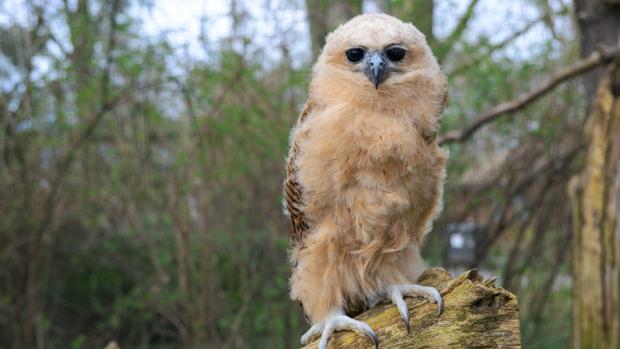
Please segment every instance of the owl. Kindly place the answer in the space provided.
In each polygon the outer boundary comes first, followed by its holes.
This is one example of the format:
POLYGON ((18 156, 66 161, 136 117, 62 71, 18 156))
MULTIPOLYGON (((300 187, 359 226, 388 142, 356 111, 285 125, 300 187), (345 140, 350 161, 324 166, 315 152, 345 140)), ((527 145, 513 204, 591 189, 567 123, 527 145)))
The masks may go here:
POLYGON ((368 336, 377 347, 378 341, 373 329, 352 317, 386 299, 396 305, 409 332, 409 314, 403 296, 422 296, 442 307, 442 298, 436 289, 415 284, 425 266, 420 255, 420 247, 442 205, 442 195, 447 151, 439 147, 436 137, 447 98, 447 81, 422 33, 412 25, 386 14, 366 14, 355 17, 327 36, 325 45, 313 68, 308 98, 295 126, 291 132, 284 187, 284 206, 292 224, 290 256, 292 271, 290 279, 290 297, 300 303, 307 318, 313 325, 300 339, 303 345, 320 335, 319 348, 325 348, 332 333, 339 330, 352 330, 368 336))

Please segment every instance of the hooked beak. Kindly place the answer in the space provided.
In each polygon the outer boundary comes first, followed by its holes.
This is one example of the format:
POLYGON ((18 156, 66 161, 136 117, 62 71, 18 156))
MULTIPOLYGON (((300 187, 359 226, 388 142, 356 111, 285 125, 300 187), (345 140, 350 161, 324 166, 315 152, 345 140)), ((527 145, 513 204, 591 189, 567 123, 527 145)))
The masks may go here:
POLYGON ((373 52, 367 56, 364 68, 364 72, 367 77, 375 87, 377 89, 380 84, 386 80, 389 75, 390 71, 389 62, 384 56, 381 52, 373 52))

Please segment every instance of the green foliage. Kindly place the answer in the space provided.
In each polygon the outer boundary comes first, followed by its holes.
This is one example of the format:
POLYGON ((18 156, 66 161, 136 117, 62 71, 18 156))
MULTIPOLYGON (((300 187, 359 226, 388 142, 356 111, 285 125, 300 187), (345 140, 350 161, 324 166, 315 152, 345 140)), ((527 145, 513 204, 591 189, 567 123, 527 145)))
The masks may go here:
MULTIPOLYGON (((81 0, 65 8, 62 1, 50 1, 44 9, 26 8, 41 11, 41 26, 34 11, 28 23, 0 25, 0 78, 19 82, 0 84, 0 268, 0 347, 31 348, 40 340, 46 347, 101 348, 114 339, 124 348, 216 347, 221 348, 295 347, 305 325, 297 305, 288 300, 287 223, 280 211, 282 177, 289 132, 305 99, 310 66, 291 52, 300 43, 297 37, 264 43, 242 33, 259 22, 245 15, 243 3, 237 9, 240 19, 230 36, 219 41, 203 38, 204 59, 188 56, 167 36, 147 36, 131 8, 145 2, 81 0), (277 45, 282 42, 281 58, 270 58, 277 45), (45 62, 46 70, 32 62, 45 62)), ((424 255, 431 264, 443 263, 446 242, 440 231, 446 223, 472 218, 493 223, 494 214, 516 202, 508 190, 516 180, 506 174, 529 172, 529 166, 514 166, 516 148, 536 144, 527 161, 541 160, 545 154, 558 154, 566 134, 582 120, 583 99, 576 83, 569 83, 513 117, 500 119, 479 133, 471 143, 450 145, 445 213, 429 241, 424 255)), ((576 49, 571 45, 558 47, 551 39, 536 43, 525 60, 499 50, 490 55, 495 39, 481 36, 461 38, 446 57, 445 68, 450 73, 450 102, 444 116, 442 132, 463 127, 492 105, 510 99, 538 84, 542 76, 575 59, 576 49), (474 62, 459 71, 458 67, 465 62, 474 62)), ((529 310, 523 312, 523 336, 538 332, 528 343, 533 347, 564 347, 568 342, 570 286, 553 291, 551 305, 536 316, 529 310)), ((432 36, 432 1, 421 0, 412 6, 405 1, 386 2, 386 10, 414 20, 422 18, 433 46, 441 44, 432 36)), ((528 304, 547 276, 551 255, 542 254, 536 263, 527 261, 525 250, 516 263, 538 266, 520 273, 538 280, 519 290, 520 304, 528 304)), ((517 233, 516 224, 508 225, 482 266, 501 269, 517 233)), ((529 205, 536 195, 526 189, 521 195, 529 205)), ((529 188, 545 187, 541 181, 533 181, 529 188)), ((355 0, 353 12, 359 12, 361 2, 355 0)), ((282 2, 298 11, 297 2, 282 2)), ((546 226, 549 235, 559 235, 546 226)))

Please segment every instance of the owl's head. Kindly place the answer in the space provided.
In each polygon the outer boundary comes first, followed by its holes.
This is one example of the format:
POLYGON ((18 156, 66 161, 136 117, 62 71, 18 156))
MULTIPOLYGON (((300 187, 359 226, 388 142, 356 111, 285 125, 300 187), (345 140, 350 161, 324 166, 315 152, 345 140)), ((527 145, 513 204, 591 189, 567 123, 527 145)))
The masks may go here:
POLYGON ((355 17, 328 35, 325 45, 314 67, 311 88, 316 97, 326 100, 349 100, 363 104, 370 103, 376 106, 402 102, 402 99, 418 99, 432 102, 433 99, 445 100, 447 93, 446 80, 423 34, 410 23, 405 23, 394 17, 383 14, 366 14, 355 17))

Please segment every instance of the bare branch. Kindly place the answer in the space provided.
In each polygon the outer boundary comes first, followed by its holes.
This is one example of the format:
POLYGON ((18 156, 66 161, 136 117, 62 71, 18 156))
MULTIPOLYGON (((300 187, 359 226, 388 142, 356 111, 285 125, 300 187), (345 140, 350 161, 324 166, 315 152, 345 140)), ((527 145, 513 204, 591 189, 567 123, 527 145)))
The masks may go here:
POLYGON ((439 48, 436 53, 439 61, 443 61, 452 49, 457 41, 461 38, 467 27, 468 22, 473 16, 476 5, 478 4, 479 0, 471 0, 464 14, 462 15, 453 31, 450 34, 444 41, 440 43, 439 48))
POLYGON ((45 202, 44 216, 35 236, 39 244, 45 231, 52 221, 56 196, 78 152, 82 147, 91 137, 105 115, 113 109, 127 94, 120 93, 112 98, 108 98, 112 59, 112 52, 115 46, 115 38, 117 26, 116 17, 119 10, 120 0, 115 0, 112 6, 112 11, 110 15, 110 31, 108 39, 108 50, 106 54, 106 65, 104 68, 101 91, 103 103, 83 129, 79 130, 74 139, 71 146, 65 156, 59 161, 55 175, 51 181, 50 190, 45 202))
POLYGON ((591 54, 590 56, 560 70, 549 78, 544 84, 510 101, 503 102, 491 108, 478 117, 469 125, 461 129, 450 131, 440 138, 439 143, 441 145, 457 142, 464 142, 485 125, 494 121, 504 115, 512 114, 523 109, 533 102, 542 97, 564 82, 589 71, 603 64, 609 63, 620 55, 620 47, 615 47, 611 49, 602 49, 591 54))
POLYGON ((512 34, 501 41, 488 47, 483 53, 469 60, 464 63, 457 66, 446 74, 451 77, 458 75, 462 73, 470 67, 479 63, 485 58, 497 51, 502 49, 524 34, 528 32, 536 25, 543 20, 545 16, 541 16, 532 21, 528 23, 522 28, 512 34))
POLYGON ((244 72, 246 68, 245 61, 242 55, 239 57, 239 61, 231 77, 223 87, 220 94, 217 96, 215 98, 208 113, 208 117, 204 124, 200 128, 197 132, 197 142, 201 142, 209 128, 210 124, 208 118, 214 119, 220 114, 221 108, 229 95, 240 81, 244 72))

